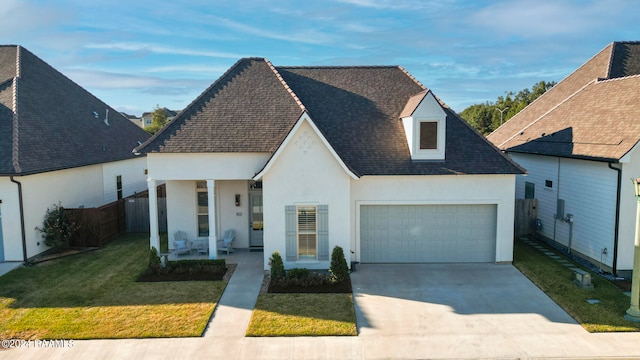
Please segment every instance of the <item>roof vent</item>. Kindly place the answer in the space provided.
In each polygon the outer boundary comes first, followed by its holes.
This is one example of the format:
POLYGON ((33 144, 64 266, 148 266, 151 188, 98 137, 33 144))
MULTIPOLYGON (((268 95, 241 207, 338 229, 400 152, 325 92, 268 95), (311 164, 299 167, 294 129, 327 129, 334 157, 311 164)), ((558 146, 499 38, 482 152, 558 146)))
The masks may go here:
POLYGON ((109 125, 108 119, 108 115, 109 111, 110 110, 106 109, 106 113, 105 117, 104 122, 106 125, 109 125))
POLYGON ((99 118, 99 114, 95 111, 92 112, 92 113, 95 118, 97 119, 99 118))

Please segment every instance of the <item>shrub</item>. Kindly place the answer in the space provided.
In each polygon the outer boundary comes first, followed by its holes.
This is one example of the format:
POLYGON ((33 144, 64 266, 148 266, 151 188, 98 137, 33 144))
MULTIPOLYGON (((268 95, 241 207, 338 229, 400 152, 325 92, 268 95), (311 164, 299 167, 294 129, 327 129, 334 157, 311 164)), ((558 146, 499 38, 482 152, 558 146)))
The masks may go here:
POLYGON ((149 252, 149 269, 152 271, 157 272, 161 266, 161 260, 155 247, 151 247, 150 251, 149 252))
POLYGON ((305 278, 309 276, 309 272, 308 269, 304 268, 294 268, 287 271, 287 277, 290 278, 300 279, 305 278))
POLYGON ((44 240, 45 245, 51 247, 54 252, 60 252, 69 247, 72 238, 78 227, 72 220, 61 204, 62 203, 54 204, 52 208, 47 208, 44 219, 42 228, 36 227, 36 230, 40 231, 44 240))
POLYGON ((271 281, 277 282, 278 281, 285 278, 286 274, 284 268, 283 260, 278 251, 275 251, 270 259, 270 271, 271 281))
POLYGON ((331 278, 333 282, 341 282, 349 279, 349 268, 345 257, 342 248, 338 246, 335 246, 332 253, 330 266, 330 270, 331 278))

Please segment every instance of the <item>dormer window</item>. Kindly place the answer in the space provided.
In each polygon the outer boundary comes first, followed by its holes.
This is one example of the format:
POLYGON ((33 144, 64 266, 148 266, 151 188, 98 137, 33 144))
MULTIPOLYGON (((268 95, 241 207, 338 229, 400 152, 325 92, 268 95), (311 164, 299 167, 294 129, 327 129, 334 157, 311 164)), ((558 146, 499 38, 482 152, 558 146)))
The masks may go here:
POLYGON ((421 121, 420 125, 419 146, 420 150, 433 150, 438 148, 438 133, 437 135, 438 124, 437 122, 425 121, 421 121))
POLYGON ((445 160, 446 119, 446 114, 441 106, 435 98, 430 92, 424 92, 415 96, 410 99, 401 115, 412 160, 445 160))

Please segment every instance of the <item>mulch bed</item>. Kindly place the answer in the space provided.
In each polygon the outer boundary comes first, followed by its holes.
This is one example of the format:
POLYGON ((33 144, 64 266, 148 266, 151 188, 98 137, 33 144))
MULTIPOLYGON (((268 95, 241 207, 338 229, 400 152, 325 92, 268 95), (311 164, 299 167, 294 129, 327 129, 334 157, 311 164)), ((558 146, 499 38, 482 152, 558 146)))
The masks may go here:
POLYGON ((352 288, 350 280, 344 281, 336 284, 332 284, 315 286, 272 286, 270 283, 270 278, 266 275, 262 285, 261 293, 352 293, 352 288))
POLYGON ((222 273, 201 272, 197 273, 179 273, 173 272, 165 274, 143 274, 136 279, 137 282, 161 282, 184 281, 219 281, 223 280, 228 281, 230 278, 237 265, 238 264, 227 264, 226 272, 222 273))
POLYGON ((625 280, 613 280, 612 283, 619 288, 624 291, 631 291, 632 284, 631 281, 625 280))

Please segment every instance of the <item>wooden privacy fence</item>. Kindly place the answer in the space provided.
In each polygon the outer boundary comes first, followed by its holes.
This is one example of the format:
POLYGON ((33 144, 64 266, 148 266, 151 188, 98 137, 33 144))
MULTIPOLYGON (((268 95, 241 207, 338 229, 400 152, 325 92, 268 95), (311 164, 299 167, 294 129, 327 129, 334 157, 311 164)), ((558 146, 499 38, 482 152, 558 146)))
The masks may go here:
POLYGON ((79 228, 71 242, 71 246, 87 247, 91 247, 95 246, 100 247, 112 240, 125 231, 125 212, 123 200, 119 200, 97 208, 89 208, 65 209, 79 228))
MULTIPOLYGON (((86 247, 101 247, 125 232, 149 232, 149 215, 148 192, 144 191, 123 199, 95 208, 69 208, 65 209, 79 228, 71 242, 71 246, 86 247)), ((166 231, 167 227, 166 212, 166 186, 160 185, 157 190, 159 231, 166 231)))
MULTIPOLYGON (((149 198, 137 197, 135 198, 129 198, 125 200, 126 226, 126 232, 149 232, 150 228, 149 205, 149 198)), ((166 198, 162 197, 157 198, 158 212, 158 226, 160 232, 167 231, 166 204, 166 198)))
POLYGON ((515 212, 514 221, 515 225, 514 232, 514 236, 521 236, 535 233, 535 224, 537 217, 537 199, 516 199, 515 204, 515 212))

